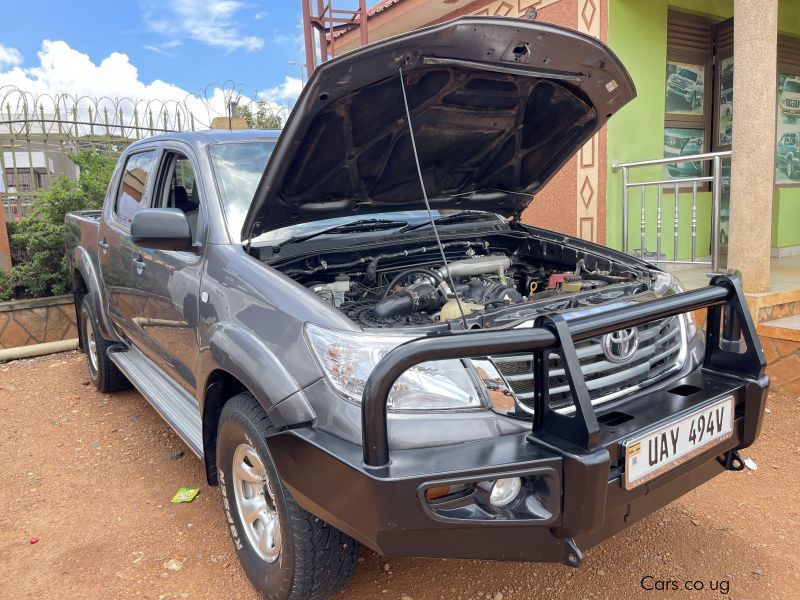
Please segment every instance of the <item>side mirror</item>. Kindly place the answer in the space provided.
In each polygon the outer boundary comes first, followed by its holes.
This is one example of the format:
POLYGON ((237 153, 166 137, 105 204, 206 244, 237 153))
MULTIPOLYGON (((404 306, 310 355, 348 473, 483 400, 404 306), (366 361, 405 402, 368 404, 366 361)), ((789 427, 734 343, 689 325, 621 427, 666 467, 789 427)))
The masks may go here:
POLYGON ((146 248, 163 250, 184 251, 192 249, 192 236, 188 220, 185 213, 179 209, 169 208, 150 208, 140 210, 135 214, 131 223, 130 233, 133 243, 146 248))

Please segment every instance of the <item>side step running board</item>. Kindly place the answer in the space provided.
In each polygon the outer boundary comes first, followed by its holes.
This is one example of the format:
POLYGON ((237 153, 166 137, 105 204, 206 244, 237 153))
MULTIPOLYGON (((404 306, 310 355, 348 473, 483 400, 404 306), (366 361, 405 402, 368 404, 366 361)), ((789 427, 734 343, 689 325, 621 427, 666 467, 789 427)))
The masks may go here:
POLYGON ((108 356, 155 409, 168 423, 198 457, 203 458, 202 421, 197 401, 169 377, 140 351, 134 348, 118 344, 108 349, 108 356))

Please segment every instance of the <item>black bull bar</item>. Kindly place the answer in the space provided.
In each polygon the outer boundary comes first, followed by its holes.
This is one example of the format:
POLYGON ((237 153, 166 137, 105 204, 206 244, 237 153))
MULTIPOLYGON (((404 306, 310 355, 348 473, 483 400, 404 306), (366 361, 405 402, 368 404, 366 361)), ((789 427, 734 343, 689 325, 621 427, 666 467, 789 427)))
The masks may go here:
MULTIPOLYGON (((363 394, 362 411, 363 457, 366 467, 386 466, 390 460, 387 425, 387 403, 392 386, 405 371, 423 362, 459 358, 476 358, 494 354, 530 352, 533 356, 534 376, 534 417, 530 441, 548 446, 565 455, 584 456, 578 463, 591 467, 591 453, 602 454, 606 450, 598 446, 600 429, 574 346, 575 342, 660 319, 707 308, 705 354, 702 368, 706 371, 746 379, 757 379, 764 374, 766 361, 738 279, 731 275, 716 275, 706 287, 608 311, 574 318, 560 314, 538 317, 532 328, 504 330, 486 330, 463 332, 409 341, 391 350, 376 366, 368 378, 363 394), (551 410, 548 395, 548 354, 554 351, 560 354, 576 410, 573 418, 551 410), (739 339, 743 341, 744 351, 740 351, 739 339)), ((758 431, 746 432, 745 439, 754 440, 758 431)))

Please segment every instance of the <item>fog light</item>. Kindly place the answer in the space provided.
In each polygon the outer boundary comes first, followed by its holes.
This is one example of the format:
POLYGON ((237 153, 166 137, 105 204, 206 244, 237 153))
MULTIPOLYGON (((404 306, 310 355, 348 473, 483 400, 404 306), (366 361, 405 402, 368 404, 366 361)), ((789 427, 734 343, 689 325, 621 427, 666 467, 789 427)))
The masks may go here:
POLYGON ((435 500, 449 495, 450 491, 450 487, 446 485, 436 486, 429 488, 425 491, 425 496, 428 501, 435 500))
POLYGON ((521 489, 521 479, 518 477, 498 479, 492 487, 490 495, 490 502, 493 506, 500 507, 506 506, 516 499, 521 489))

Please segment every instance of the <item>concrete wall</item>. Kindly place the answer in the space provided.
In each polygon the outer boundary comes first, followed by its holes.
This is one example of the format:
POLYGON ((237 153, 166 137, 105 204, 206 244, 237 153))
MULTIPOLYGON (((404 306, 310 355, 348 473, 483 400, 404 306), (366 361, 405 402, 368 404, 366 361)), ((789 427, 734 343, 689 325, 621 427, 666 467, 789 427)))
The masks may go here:
POLYGON ((34 344, 72 339, 78 337, 73 299, 71 295, 57 297, 0 303, 0 349, 12 348, 34 344))

